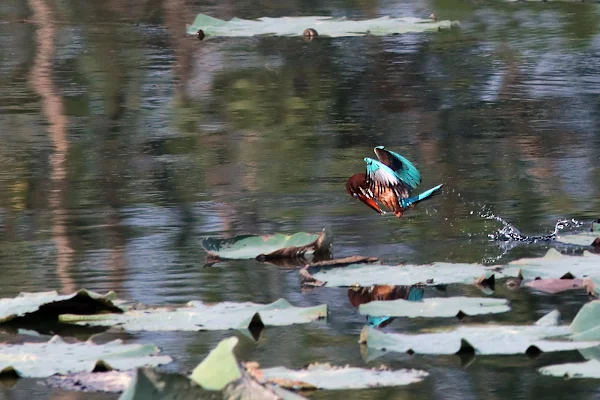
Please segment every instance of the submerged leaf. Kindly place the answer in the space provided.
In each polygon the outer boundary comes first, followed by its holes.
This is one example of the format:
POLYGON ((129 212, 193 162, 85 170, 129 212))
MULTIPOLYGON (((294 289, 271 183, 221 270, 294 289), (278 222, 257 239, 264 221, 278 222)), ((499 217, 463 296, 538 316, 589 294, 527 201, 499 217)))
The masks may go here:
POLYGON ((187 25, 187 33, 191 35, 198 35, 200 29, 202 33, 201 39, 212 37, 245 37, 261 35, 286 36, 302 36, 304 31, 310 28, 314 29, 319 36, 341 37, 346 36, 385 35, 413 32, 436 31, 443 28, 449 28, 456 24, 449 21, 436 21, 432 19, 426 19, 410 17, 400 18, 392 18, 387 16, 379 18, 366 20, 353 20, 323 16, 291 17, 285 17, 275 18, 263 17, 256 20, 247 20, 236 18, 227 21, 214 18, 204 14, 198 14, 192 25, 187 25))
POLYGON ((16 345, 0 345, 0 374, 13 372, 22 377, 47 377, 56 374, 66 374, 82 372, 91 372, 98 366, 104 369, 128 370, 141 366, 155 366, 170 363, 172 358, 165 356, 155 356, 160 350, 154 345, 124 344, 119 340, 101 345, 90 342, 69 344, 64 342, 60 337, 56 336, 44 343, 28 343, 16 345))
POLYGON ((375 387, 398 386, 419 382, 428 376, 427 372, 419 370, 410 370, 368 369, 349 367, 338 367, 327 364, 313 364, 304 369, 296 371, 281 367, 262 369, 262 382, 271 382, 287 388, 294 389, 307 385, 314 388, 334 390, 347 389, 363 389, 375 387))
POLYGON ((359 312, 364 315, 374 316, 405 317, 412 318, 421 317, 425 318, 438 317, 456 317, 462 315, 476 315, 509 312, 510 308, 506 299, 481 298, 457 297, 451 297, 447 298, 427 298, 421 301, 412 301, 401 299, 389 301, 374 301, 359 306, 359 312))
POLYGON ((83 289, 68 295, 60 295, 55 291, 47 292, 25 293, 20 293, 16 298, 6 298, 0 299, 0 323, 4 323, 19 317, 27 316, 39 321, 43 319, 56 319, 60 314, 69 313, 92 314, 109 311, 107 312, 119 313, 124 311, 112 303, 116 298, 116 294, 112 292, 102 295, 83 289))
POLYGON ((203 247, 211 256, 217 256, 222 259, 253 259, 257 258, 264 260, 275 258, 297 257, 306 254, 324 252, 329 250, 332 242, 332 235, 329 229, 324 229, 320 234, 316 234, 301 232, 290 235, 283 234, 263 235, 242 235, 227 239, 213 238, 205 238, 202 242, 203 247))
POLYGON ((376 329, 365 327, 361 333, 361 341, 371 348, 399 352, 407 352, 423 354, 457 354, 461 352, 470 352, 483 355, 514 354, 563 351, 600 346, 600 341, 568 341, 570 331, 569 326, 556 326, 548 323, 548 319, 544 317, 534 325, 482 325, 464 326, 445 332, 436 333, 408 334, 384 333, 376 329))
POLYGON ((105 314, 89 316, 71 315, 62 315, 58 318, 63 322, 81 325, 106 326, 119 326, 128 331, 193 331, 239 329, 249 329, 253 327, 290 325, 294 324, 309 323, 327 316, 327 305, 322 305, 311 307, 295 307, 284 299, 280 299, 270 304, 242 303, 226 302, 213 305, 208 305, 195 301, 191 301, 184 307, 174 309, 170 308, 153 308, 128 311, 122 314, 105 314))

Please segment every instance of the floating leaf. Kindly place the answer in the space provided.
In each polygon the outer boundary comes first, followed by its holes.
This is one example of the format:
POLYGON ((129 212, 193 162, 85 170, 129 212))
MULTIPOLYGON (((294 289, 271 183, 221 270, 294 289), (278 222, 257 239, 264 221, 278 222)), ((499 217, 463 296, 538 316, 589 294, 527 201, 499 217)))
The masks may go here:
POLYGON ((361 342, 366 343, 368 347, 383 350, 399 352, 407 352, 423 354, 456 354, 460 352, 469 352, 484 355, 514 354, 563 351, 592 347, 600 345, 600 341, 571 341, 567 340, 571 331, 569 326, 558 326, 548 322, 555 319, 547 316, 534 325, 504 325, 464 326, 445 332, 436 333, 408 334, 385 333, 373 328, 365 327, 361 333, 361 342))
POLYGON ((435 317, 455 317, 465 315, 476 315, 496 313, 501 313, 510 311, 507 300, 503 299, 483 298, 455 297, 447 298, 427 298, 420 301, 410 301, 401 299, 389 301, 373 301, 369 303, 360 305, 358 310, 361 314, 375 317, 380 316, 417 318, 418 317, 428 318, 435 317))
POLYGON ((280 258, 301 256, 305 254, 325 252, 329 250, 332 242, 332 235, 329 229, 323 229, 323 231, 319 234, 301 232, 290 235, 283 234, 265 235, 242 235, 227 239, 213 238, 205 238, 202 242, 203 247, 211 256, 217 256, 222 259, 255 259, 266 260, 280 258))
POLYGON ((112 303, 116 298, 116 294, 112 292, 102 295, 83 289, 68 295, 59 295, 56 291, 31 293, 20 293, 16 298, 6 298, 0 299, 0 323, 4 323, 19 317, 30 317, 35 320, 50 319, 55 319, 61 314, 68 313, 93 314, 103 312, 121 313, 122 309, 112 303))
POLYGON ((261 379, 262 383, 273 383, 289 389, 296 389, 300 387, 308 387, 333 390, 344 389, 363 389, 375 387, 401 386, 422 381, 429 374, 425 371, 404 369, 400 370, 381 369, 369 369, 349 367, 338 367, 327 364, 311 364, 305 369, 296 371, 281 367, 269 368, 260 370, 261 379))
POLYGON ((587 303, 581 308, 571 323, 570 328, 573 340, 586 340, 590 341, 595 340, 600 340, 600 300, 596 300, 587 303))
POLYGON ((557 236, 555 240, 561 243, 569 244, 581 246, 592 246, 595 240, 600 237, 600 232, 596 231, 591 231, 589 232, 584 232, 568 234, 557 236))
POLYGON ((600 379, 600 361, 596 360, 589 360, 585 362, 575 363, 567 363, 543 367, 538 370, 541 374, 555 376, 565 378, 591 378, 600 379))
POLYGON ((221 400, 223 397, 217 392, 208 392, 204 390, 196 385, 186 377, 178 374, 168 374, 162 373, 149 369, 137 369, 133 379, 128 387, 119 398, 119 400, 195 400, 199 399, 208 400, 221 400))
POLYGON ((567 363, 543 367, 538 370, 541 374, 555 376, 567 379, 572 378, 591 378, 600 379, 600 347, 594 347, 592 348, 582 349, 578 350, 587 361, 576 363, 567 363))
POLYGON ((213 305, 208 305, 195 301, 188 302, 185 307, 175 308, 153 308, 128 311, 122 314, 104 314, 87 316, 75 315, 62 315, 58 318, 61 322, 74 323, 81 325, 108 326, 119 326, 128 331, 193 331, 239 329, 249 329, 253 327, 290 325, 304 323, 308 323, 327 316, 327 305, 302 308, 293 306, 284 299, 280 299, 270 304, 242 303, 226 302, 213 305))
POLYGON ((51 387, 73 391, 94 391, 111 392, 115 393, 122 392, 130 386, 136 374, 136 370, 120 371, 113 370, 102 372, 84 372, 62 376, 63 375, 56 375, 49 378, 44 382, 51 387))
POLYGON ((553 294, 565 291, 582 288, 583 286, 583 279, 570 279, 550 278, 545 279, 538 279, 525 283, 525 285, 534 289, 540 291, 553 294))
POLYGON ((286 400, 302 399, 302 398, 284 390, 262 385, 253 379, 245 370, 237 360, 233 351, 238 342, 237 337, 231 337, 221 341, 197 367, 192 372, 190 379, 205 389, 214 391, 218 390, 222 390, 224 394, 224 398, 231 399, 254 399, 277 400, 281 399, 286 400))
POLYGON ((450 21, 436 21, 432 19, 426 19, 410 17, 400 18, 392 18, 387 16, 379 18, 366 20, 349 20, 345 18, 337 18, 325 16, 287 17, 274 18, 264 17, 254 20, 247 20, 236 18, 226 21, 211 17, 205 14, 198 14, 192 25, 187 26, 187 33, 191 35, 198 35, 198 31, 203 30, 200 38, 221 37, 245 37, 262 35, 285 36, 302 36, 304 31, 309 28, 315 29, 319 36, 341 37, 346 36, 381 35, 387 35, 413 32, 436 31, 443 28, 449 28, 457 24, 450 21))
POLYGON ((326 286, 347 287, 357 285, 361 286, 384 285, 390 285, 409 286, 417 284, 438 285, 457 283, 473 283, 483 276, 487 278, 493 275, 498 279, 510 276, 517 276, 518 269, 510 270, 514 275, 506 275, 497 267, 486 267, 476 264, 435 263, 431 265, 404 265, 400 266, 383 265, 355 264, 340 268, 332 268, 310 267, 305 270, 314 279, 321 282, 326 286))
MULTIPOLYGON (((600 256, 585 251, 582 256, 570 256, 564 255, 554 249, 550 249, 544 257, 536 258, 524 258, 509 263, 508 267, 518 267, 520 275, 526 280, 567 277, 572 278, 583 278, 589 276, 600 275, 600 256)), ((512 269, 506 268, 504 272, 512 269)))
POLYGON ((230 383, 242 377, 242 369, 238 363, 233 351, 239 340, 237 337, 231 337, 221 341, 197 367, 192 372, 190 378, 199 385, 208 390, 221 390, 230 383))
POLYGON ((22 377, 47 377, 57 374, 66 374, 82 372, 90 372, 100 367, 104 369, 110 369, 125 370, 147 365, 155 366, 172 362, 169 356, 155 356, 159 349, 153 345, 125 344, 118 340, 101 345, 90 342, 69 344, 64 342, 59 336, 55 336, 46 343, 30 343, 10 345, 11 344, 0 345, 0 374, 4 373, 13 372, 22 377))

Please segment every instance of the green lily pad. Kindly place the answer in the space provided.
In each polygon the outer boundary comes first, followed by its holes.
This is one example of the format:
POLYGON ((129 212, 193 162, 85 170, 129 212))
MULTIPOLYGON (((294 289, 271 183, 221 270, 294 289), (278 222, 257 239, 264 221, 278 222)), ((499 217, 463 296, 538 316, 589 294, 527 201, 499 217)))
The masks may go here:
POLYGON ((262 377, 261 381, 265 383, 270 382, 289 389, 302 388, 306 387, 331 390, 352 389, 363 389, 376 387, 402 386, 421 381, 429 375, 426 371, 408 369, 392 370, 384 368, 374 369, 369 369, 350 367, 338 367, 327 364, 317 364, 310 364, 306 369, 298 370, 292 370, 282 367, 269 368, 260 370, 262 377))
POLYGON ((230 383, 242 377, 242 369, 236 359, 233 350, 237 345, 240 340, 236 337, 231 337, 221 341, 197 367, 192 372, 190 378, 199 385, 208 390, 222 390, 230 383))
POLYGON ((339 37, 350 36, 379 35, 387 35, 413 32, 436 31, 443 28, 449 28, 457 24, 450 21, 436 21, 432 19, 426 19, 410 17, 398 18, 384 17, 365 20, 353 20, 323 16, 291 17, 285 17, 275 18, 263 17, 256 20, 247 20, 236 18, 226 21, 211 17, 205 14, 198 14, 192 25, 187 25, 187 34, 196 35, 198 30, 202 30, 204 34, 203 38, 218 37, 246 37, 262 35, 283 36, 302 36, 304 31, 309 28, 315 29, 319 36, 339 37))
POLYGON ((565 351, 593 347, 600 345, 600 341, 578 341, 568 340, 571 332, 570 326, 556 326, 554 316, 548 314, 533 325, 482 325, 463 326, 448 331, 435 333, 407 334, 385 333, 373 328, 366 326, 361 333, 361 342, 366 344, 369 348, 398 352, 407 352, 423 354, 457 354, 465 351, 483 355, 503 355, 528 353, 565 351))
POLYGON ((251 327, 278 326, 307 323, 327 317, 327 305, 322 305, 311 307, 294 307, 286 299, 280 299, 271 304, 241 303, 226 302, 213 305, 208 305, 195 301, 188 302, 185 307, 175 308, 152 308, 137 310, 133 310, 120 314, 76 315, 70 314, 58 316, 61 322, 83 325, 104 326, 118 326, 128 331, 194 331, 211 330, 250 329, 251 327))
POLYGON ((291 257, 297 257, 306 254, 325 252, 329 251, 332 241, 332 235, 329 229, 323 229, 322 233, 317 234, 301 232, 290 235, 283 234, 265 235, 242 235, 227 239, 213 238, 205 238, 202 242, 202 246, 211 256, 215 256, 224 259, 253 259, 258 258, 262 260, 291 257))
POLYGON ((575 245, 582 246, 591 246, 594 241, 600 237, 600 231, 591 231, 587 232, 583 232, 561 235, 556 237, 555 241, 562 243, 575 245))
POLYGON ((232 399, 296 400, 303 398, 285 390, 273 387, 270 384, 262 385, 251 377, 237 360, 234 354, 234 350, 239 340, 235 337, 231 337, 221 341, 197 367, 192 372, 190 379, 204 389, 213 391, 222 390, 225 398, 232 399))
POLYGON ((507 275, 498 267, 486 267, 476 264, 435 263, 430 265, 404 265, 400 266, 382 265, 355 264, 339 268, 331 268, 311 267, 304 269, 314 280, 323 282, 324 286, 345 287, 357 285, 361 286, 384 285, 410 286, 417 284, 437 285, 459 283, 471 284, 481 277, 490 278, 493 274, 498 279, 512 276, 516 277, 518 270, 512 270, 513 275, 507 275))
POLYGON ((172 358, 165 356, 157 356, 158 348, 152 345, 124 344, 119 340, 100 345, 90 341, 83 343, 65 343, 59 336, 55 336, 47 342, 41 343, 30 343, 10 345, 0 345, 0 374, 13 372, 22 377, 36 378, 47 377, 57 374, 61 375, 82 372, 91 372, 99 367, 106 369, 126 370, 148 365, 153 366, 170 363, 172 358))
POLYGON ((570 327, 572 334, 572 338, 575 340, 585 340, 589 341, 596 340, 600 340, 600 300, 596 300, 587 303, 581 308, 571 323, 570 327))
POLYGON ((208 400, 220 400, 224 398, 217 392, 209 392, 197 386, 185 376, 178 374, 170 374, 162 373, 146 368, 137 370, 129 385, 119 398, 119 400, 195 400, 199 399, 208 400))
POLYGON ((568 379, 569 378, 591 378, 600 379, 600 361, 596 360, 589 360, 585 362, 575 363, 565 363, 543 367, 538 370, 541 374, 555 376, 568 379))
POLYGON ((420 301, 411 301, 400 299, 389 301, 373 301, 359 306, 359 310, 360 314, 372 316, 403 317, 413 318, 420 317, 426 318, 439 317, 455 317, 465 315, 469 316, 487 314, 509 312, 510 308, 506 299, 483 298, 455 297, 447 298, 427 298, 420 301))
POLYGON ((0 299, 0 323, 5 323, 20 317, 30 317, 35 320, 52 319, 56 319, 60 314, 69 313, 92 314, 103 312, 119 313, 124 311, 113 303, 117 298, 116 294, 112 291, 104 295, 102 295, 83 289, 68 295, 59 295, 56 291, 31 293, 20 293, 16 298, 6 298, 0 299))
POLYGON ((582 278, 590 276, 600 276, 600 256, 585 251, 582 256, 574 256, 564 255, 554 249, 550 249, 545 256, 538 258, 524 258, 509 263, 508 268, 504 269, 503 272, 515 273, 513 268, 519 268, 519 274, 526 280, 567 277, 574 278, 582 278))

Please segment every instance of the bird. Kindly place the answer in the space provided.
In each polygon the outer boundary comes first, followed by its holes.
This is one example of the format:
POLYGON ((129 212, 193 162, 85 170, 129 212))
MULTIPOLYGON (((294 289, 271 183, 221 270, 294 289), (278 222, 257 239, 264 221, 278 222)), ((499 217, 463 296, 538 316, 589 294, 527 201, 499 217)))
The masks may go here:
POLYGON ((421 177, 419 171, 409 160, 397 153, 387 149, 383 146, 378 146, 373 148, 378 160, 367 157, 363 158, 366 164, 366 172, 352 175, 346 182, 346 190, 349 195, 359 200, 383 216, 386 212, 381 209, 377 201, 381 202, 388 210, 392 211, 396 217, 400 218, 408 208, 412 208, 417 203, 430 197, 443 187, 442 183, 416 196, 410 197, 413 191, 421 182, 421 177))

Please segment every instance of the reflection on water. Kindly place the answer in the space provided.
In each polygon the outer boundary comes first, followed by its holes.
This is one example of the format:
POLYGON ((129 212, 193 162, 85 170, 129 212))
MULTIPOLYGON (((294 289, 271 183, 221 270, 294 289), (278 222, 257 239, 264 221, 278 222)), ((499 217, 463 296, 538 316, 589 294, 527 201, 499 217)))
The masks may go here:
MULTIPOLYGON (((419 301, 423 299, 424 295, 424 288, 415 286, 400 286, 376 285, 371 287, 363 287, 357 286, 348 288, 348 298, 354 307, 358 307, 362 304, 366 304, 372 301, 390 301, 400 299, 411 301, 419 301)), ((376 327, 384 327, 390 324, 396 318, 384 316, 376 317, 368 315, 366 317, 368 325, 376 327)))
MULTIPOLYGON (((0 6, 0 29, 3 39, 0 66, 0 293, 9 297, 23 291, 88 289, 103 292, 114 290, 122 297, 150 304, 183 303, 191 300, 272 302, 283 296, 298 307, 327 302, 331 313, 326 325, 266 330, 258 342, 241 340, 240 347, 245 359, 256 359, 264 365, 300 366, 315 361, 365 365, 355 339, 366 321, 349 302, 347 291, 324 287, 302 292, 297 271, 254 261, 225 261, 203 269, 206 255, 199 245, 203 237, 276 232, 316 232, 329 225, 334 233, 333 258, 359 255, 379 257, 385 264, 443 261, 473 262, 543 255, 552 242, 537 239, 535 245, 514 238, 545 238, 557 220, 586 221, 597 218, 600 207, 600 112, 600 5, 583 2, 466 2, 461 0, 300 2, 296 1, 191 2, 186 0, 92 2, 31 0, 4 0, 0 6), (200 11, 219 18, 295 15, 345 15, 349 17, 408 16, 461 20, 461 30, 380 37, 303 39, 266 37, 201 41, 184 35, 185 27, 200 11), (401 219, 377 215, 346 197, 345 178, 364 167, 362 156, 380 144, 393 149, 413 161, 423 176, 423 189, 443 182, 444 194, 401 219), (500 228, 511 240, 489 240, 500 228), (501 216, 512 228, 498 220, 481 218, 481 214, 501 216)), ((430 381, 401 392, 415 398, 555 398, 561 394, 592 398, 592 384, 551 381, 535 372, 547 359, 510 369, 498 359, 462 370, 452 359, 400 358, 385 359, 390 366, 429 369, 430 381)), ((559 308, 568 322, 586 299, 585 295, 538 296, 525 289, 513 293, 497 286, 497 294, 511 299, 512 312, 489 319, 529 323, 550 309, 559 308)), ((136 340, 158 343, 177 360, 172 369, 192 368, 228 332, 135 336, 136 340)), ((10 398, 52 397, 29 381, 1 392, 10 398)), ((397 319, 384 329, 403 331, 432 326, 431 321, 397 319)), ((344 393, 347 398, 389 398, 395 389, 376 389, 372 392, 344 393)), ((478 288, 448 288, 449 293, 480 296, 478 288)), ((333 394, 316 393, 314 398, 335 398, 333 394)), ((552 356, 577 361, 573 354, 552 356)))

